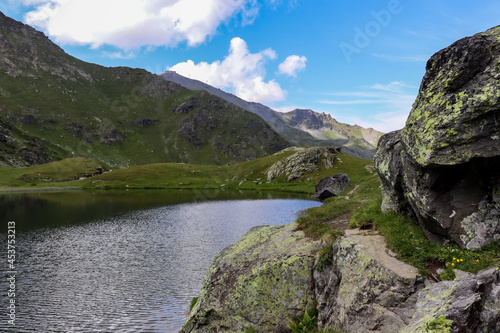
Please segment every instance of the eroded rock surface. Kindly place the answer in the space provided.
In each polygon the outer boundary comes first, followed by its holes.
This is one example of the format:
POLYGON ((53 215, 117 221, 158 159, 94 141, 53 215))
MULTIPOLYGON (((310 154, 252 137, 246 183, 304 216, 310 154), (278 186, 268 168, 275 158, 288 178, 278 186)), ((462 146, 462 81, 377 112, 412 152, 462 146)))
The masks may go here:
POLYGON ((237 243, 223 250, 215 259, 204 280, 198 301, 181 332, 243 332, 252 326, 258 332, 271 332, 288 331, 289 320, 304 313, 305 308, 313 305, 314 294, 312 282, 312 273, 315 261, 315 255, 321 243, 305 238, 303 231, 294 231, 295 225, 267 226, 253 228, 237 243))
POLYGON ((320 272, 314 272, 316 298, 318 302, 319 322, 321 327, 343 327, 346 332, 397 332, 409 323, 414 313, 417 300, 417 292, 423 288, 423 283, 417 269, 402 262, 388 255, 386 245, 381 235, 352 235, 341 240, 334 247, 332 264, 327 266, 320 272))
POLYGON ((476 249, 500 239, 500 51, 500 26, 485 32, 460 40, 432 56, 428 63, 418 96, 403 130, 390 133, 381 138, 375 158, 375 163, 383 184, 383 209, 414 215, 430 240, 442 242, 452 240, 464 248, 476 249))
POLYGON ((417 310, 409 326, 401 332, 406 333, 429 332, 439 324, 443 332, 485 332, 496 333, 500 332, 500 270, 496 267, 479 272, 475 275, 467 273, 453 281, 442 281, 432 285, 421 292, 418 297, 417 310))
POLYGON ((266 171, 268 181, 281 176, 286 176, 287 180, 290 181, 296 179, 305 174, 318 170, 318 164, 322 159, 326 169, 329 169, 333 167, 335 159, 336 149, 331 147, 315 147, 311 148, 293 148, 299 151, 285 159, 278 162, 271 166, 267 172, 266 171))

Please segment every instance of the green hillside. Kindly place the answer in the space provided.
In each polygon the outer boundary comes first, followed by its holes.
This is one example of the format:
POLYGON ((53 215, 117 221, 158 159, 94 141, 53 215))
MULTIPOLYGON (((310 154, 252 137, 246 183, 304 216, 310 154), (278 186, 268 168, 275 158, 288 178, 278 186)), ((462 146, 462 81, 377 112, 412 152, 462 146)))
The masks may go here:
POLYGON ((127 68, 107 68, 81 61, 68 55, 41 33, 0 13, 0 164, 4 166, 23 166, 39 164, 70 157, 88 157, 115 168, 141 164, 164 162, 175 162, 209 164, 226 164, 249 160, 281 150, 289 145, 259 117, 223 100, 202 91, 190 91, 174 83, 166 81, 144 70, 127 68))
POLYGON ((320 158, 318 165, 318 170, 312 172, 308 172, 293 181, 287 181, 285 176, 277 177, 268 182, 266 174, 267 170, 274 164, 296 153, 303 148, 286 149, 275 154, 249 161, 230 165, 205 165, 170 163, 159 163, 133 166, 128 168, 112 170, 93 160, 82 158, 71 158, 51 163, 23 168, 15 168, 3 169, 0 175, 0 190, 6 191, 16 189, 21 190, 53 187, 57 188, 110 189, 183 188, 214 189, 213 188, 251 190, 279 190, 314 194, 314 186, 320 179, 336 173, 345 173, 349 174, 353 182, 358 182, 367 177, 376 178, 371 168, 372 162, 368 160, 360 159, 348 154, 339 153, 335 155, 336 161, 331 169, 327 169, 320 158))

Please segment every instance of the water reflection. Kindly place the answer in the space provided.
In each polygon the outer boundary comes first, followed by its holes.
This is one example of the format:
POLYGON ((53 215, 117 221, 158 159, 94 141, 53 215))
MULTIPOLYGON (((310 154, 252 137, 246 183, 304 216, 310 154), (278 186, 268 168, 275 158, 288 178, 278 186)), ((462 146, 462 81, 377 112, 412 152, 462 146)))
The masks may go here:
MULTIPOLYGON (((52 332, 177 332, 185 319, 183 314, 193 297, 197 296, 202 279, 214 256, 225 247, 237 241, 251 227, 264 224, 284 224, 292 222, 299 210, 319 205, 317 202, 291 199, 190 202, 198 193, 137 193, 133 195, 118 193, 68 193, 32 194, 15 198, 2 199, 8 208, 2 217, 2 221, 15 220, 21 231, 17 235, 18 266, 17 325, 23 331, 52 332), (12 215, 21 211, 24 203, 31 209, 18 216, 12 215)), ((2 299, 7 300, 5 276, 0 283, 2 299)), ((2 233, 2 244, 5 244, 6 235, 2 233)), ((251 193, 254 197, 270 195, 251 193)), ((6 321, 1 321, 0 328, 5 328, 6 321)))

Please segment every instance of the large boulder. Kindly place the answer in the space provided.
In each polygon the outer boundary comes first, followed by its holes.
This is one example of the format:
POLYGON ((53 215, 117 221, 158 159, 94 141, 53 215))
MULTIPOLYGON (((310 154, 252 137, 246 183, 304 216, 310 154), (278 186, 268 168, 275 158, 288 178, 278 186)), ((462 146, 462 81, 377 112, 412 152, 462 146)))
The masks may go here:
POLYGON ((312 274, 315 262, 315 254, 320 246, 320 242, 305 238, 303 231, 295 231, 296 225, 268 226, 253 228, 238 242, 222 251, 215 259, 203 282, 199 298, 181 332, 244 332, 252 327, 258 332, 289 332, 288 325, 291 319, 303 314, 307 307, 313 306, 314 295, 312 274))
POLYGON ((428 62, 419 93, 403 130, 390 133, 381 138, 374 161, 383 184, 383 209, 409 214, 415 217, 430 240, 441 241, 452 240, 464 248, 477 249, 500 238, 500 37, 500 26, 485 32, 460 40, 432 56, 428 62))
POLYGON ((281 160, 271 166, 266 172, 267 180, 270 181, 275 178, 283 176, 289 181, 295 180, 305 174, 319 170, 319 166, 322 162, 325 168, 329 169, 333 167, 338 149, 331 147, 317 147, 307 148, 293 147, 286 150, 296 150, 297 152, 283 160, 281 160))
POLYGON ((336 196, 345 190, 350 186, 350 180, 347 174, 337 174, 332 176, 321 179, 315 187, 316 192, 312 197, 315 199, 324 200, 330 197, 336 196))

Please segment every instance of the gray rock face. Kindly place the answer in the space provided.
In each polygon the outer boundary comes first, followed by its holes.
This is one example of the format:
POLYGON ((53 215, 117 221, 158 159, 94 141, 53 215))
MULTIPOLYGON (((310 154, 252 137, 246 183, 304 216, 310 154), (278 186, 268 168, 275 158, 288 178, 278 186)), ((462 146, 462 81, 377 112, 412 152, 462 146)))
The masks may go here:
POLYGON ((285 176, 288 181, 291 181, 300 177, 305 174, 318 170, 318 164, 322 159, 326 169, 332 168, 334 163, 336 150, 330 147, 314 147, 312 148, 292 148, 298 150, 298 151, 284 160, 279 161, 270 167, 266 173, 268 181, 281 176, 285 176))
POLYGON ((313 305, 314 295, 312 281, 312 273, 315 262, 315 255, 320 245, 319 241, 312 241, 304 236, 303 231, 294 231, 295 225, 269 226, 253 228, 237 243, 227 248, 216 257, 204 280, 199 299, 181 332, 244 332, 252 326, 258 332, 289 332, 288 325, 291 319, 304 313, 306 308, 313 305))
POLYGON ((479 272, 477 275, 467 274, 453 281, 443 281, 432 285, 421 292, 418 297, 417 310, 410 324, 401 332, 405 333, 428 332, 438 332, 438 330, 431 331, 437 327, 441 328, 440 332, 483 332, 496 333, 500 332, 500 270, 496 267, 479 272))
POLYGON ((500 208, 498 195, 500 191, 500 83, 500 26, 461 40, 431 57, 417 97, 404 129, 381 137, 374 161, 383 183, 383 210, 393 210, 399 213, 406 213, 416 217, 429 239, 436 241, 452 240, 464 248, 477 249, 500 238, 500 208))
POLYGON ((295 225, 252 228, 238 243, 227 248, 216 257, 204 280, 198 301, 180 332, 244 332, 251 327, 257 332, 290 332, 288 325, 291 319, 302 315, 307 307, 318 305, 318 321, 320 328, 343 326, 346 332, 397 332, 409 323, 415 311, 418 293, 424 286, 417 269, 401 262, 387 254, 387 249, 382 236, 351 235, 340 240, 335 244, 330 264, 322 264, 322 271, 318 270, 323 243, 306 238, 302 232, 294 231, 295 225))
POLYGON ((453 281, 444 281, 432 284, 426 289, 417 269, 396 259, 388 249, 382 236, 361 234, 360 230, 346 231, 347 236, 333 244, 333 251, 322 251, 324 244, 307 238, 301 231, 295 231, 295 225, 258 227, 251 229, 240 241, 224 250, 216 257, 203 282, 199 298, 181 332, 244 332, 251 328, 258 332, 291 332, 288 326, 291 319, 302 315, 308 307, 316 306, 318 311, 318 329, 340 327, 346 332, 392 332, 413 333, 438 332, 461 333, 500 332, 500 268, 492 268, 473 274, 455 271, 457 278, 453 281))
POLYGON ((350 186, 350 181, 349 177, 345 174, 337 174, 332 176, 321 179, 319 183, 315 186, 316 193, 312 197, 316 199, 323 200, 330 197, 338 195, 345 190, 350 186))
POLYGON ((500 65, 500 26, 482 33, 460 40, 433 55, 427 63, 426 72, 421 84, 420 90, 403 133, 403 138, 410 156, 421 165, 455 165, 469 162, 472 158, 495 157, 500 156, 500 129, 499 125, 500 109, 500 65))
POLYGON ((318 302, 319 318, 320 327, 343 327, 345 332, 397 332, 409 323, 414 313, 417 300, 417 292, 423 288, 422 280, 415 268, 401 262, 387 254, 385 242, 381 236, 368 236, 355 235, 344 238, 334 246, 332 263, 320 272, 314 272, 316 298, 318 302))

